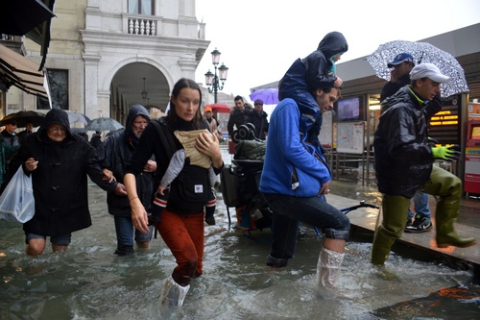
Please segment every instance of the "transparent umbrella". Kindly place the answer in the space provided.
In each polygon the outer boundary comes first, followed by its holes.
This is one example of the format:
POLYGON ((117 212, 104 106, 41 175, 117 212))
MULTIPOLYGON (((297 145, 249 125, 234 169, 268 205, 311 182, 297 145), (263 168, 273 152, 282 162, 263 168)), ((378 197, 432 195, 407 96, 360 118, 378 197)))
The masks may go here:
POLYGON ((123 126, 117 121, 111 118, 104 117, 100 117, 92 120, 84 127, 88 131, 114 131, 123 128, 123 126))
POLYGON ((380 45, 374 53, 367 57, 367 60, 374 70, 378 77, 386 80, 390 80, 390 75, 391 69, 386 65, 393 60, 395 56, 401 53, 408 53, 413 56, 415 64, 424 63, 430 63, 434 64, 440 69, 442 73, 450 77, 450 81, 441 85, 441 97, 447 97, 457 93, 470 92, 465 77, 464 70, 454 56, 426 42, 416 42, 401 40, 388 42, 380 45))
POLYGON ((87 124, 88 123, 91 121, 90 118, 83 114, 75 111, 69 111, 67 110, 66 112, 68 116, 70 124, 79 123, 87 124))

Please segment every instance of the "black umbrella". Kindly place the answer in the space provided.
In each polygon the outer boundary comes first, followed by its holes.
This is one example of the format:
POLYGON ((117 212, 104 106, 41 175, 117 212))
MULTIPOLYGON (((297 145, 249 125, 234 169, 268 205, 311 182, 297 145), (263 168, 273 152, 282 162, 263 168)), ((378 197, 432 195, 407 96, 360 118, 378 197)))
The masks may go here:
POLYGON ((22 36, 41 24, 44 21, 50 19, 56 15, 40 0, 3 0, 0 5, 0 33, 12 35, 17 35, 22 36))
POLYGON ((27 122, 28 123, 32 123, 34 127, 38 127, 39 126, 43 123, 45 115, 44 113, 33 111, 18 111, 20 112, 12 113, 6 116, 1 120, 0 121, 0 126, 4 126, 6 124, 7 120, 13 120, 17 123, 17 127, 25 127, 27 122))

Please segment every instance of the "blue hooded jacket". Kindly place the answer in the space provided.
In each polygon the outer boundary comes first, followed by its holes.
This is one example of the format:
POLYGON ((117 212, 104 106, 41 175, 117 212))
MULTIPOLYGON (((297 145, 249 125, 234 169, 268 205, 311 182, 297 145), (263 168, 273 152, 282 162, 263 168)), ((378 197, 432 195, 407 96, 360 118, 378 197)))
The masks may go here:
POLYGON ((281 101, 272 112, 264 164, 259 187, 260 191, 265 193, 280 194, 301 197, 313 197, 317 195, 323 184, 331 180, 331 173, 319 148, 304 142, 306 137, 299 134, 299 126, 300 112, 296 102, 288 98, 281 101), (299 185, 296 189, 292 189, 293 177, 296 175, 299 185), (321 160, 318 159, 315 155, 316 154, 321 160))

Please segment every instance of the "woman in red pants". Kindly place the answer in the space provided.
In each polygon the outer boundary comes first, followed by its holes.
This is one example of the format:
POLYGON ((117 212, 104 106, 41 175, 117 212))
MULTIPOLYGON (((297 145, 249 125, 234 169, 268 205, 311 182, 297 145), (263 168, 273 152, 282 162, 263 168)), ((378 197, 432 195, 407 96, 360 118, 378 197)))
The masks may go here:
MULTIPOLYGON (((171 185, 169 199, 166 209, 162 212, 160 221, 156 222, 155 226, 176 259, 177 265, 170 277, 166 280, 161 293, 161 304, 165 306, 181 306, 188 291, 191 280, 202 274, 202 262, 204 251, 204 206, 207 201, 210 184, 208 176, 208 169, 194 165, 193 166, 187 157, 183 169, 171 185)), ((166 171, 171 158, 177 150, 183 148, 181 142, 174 136, 174 131, 191 131, 209 128, 208 124, 201 114, 201 89, 195 81, 183 78, 176 83, 171 95, 169 115, 151 122, 144 131, 140 139, 136 150, 130 161, 124 180, 131 206, 133 224, 139 231, 148 232, 148 220, 146 211, 139 199, 136 190, 134 175, 140 174, 152 154, 156 156, 157 166, 157 177, 162 177, 166 171)), ((204 133, 197 138, 195 146, 199 153, 210 160, 216 174, 220 174, 223 164, 218 140, 215 135, 204 133)))

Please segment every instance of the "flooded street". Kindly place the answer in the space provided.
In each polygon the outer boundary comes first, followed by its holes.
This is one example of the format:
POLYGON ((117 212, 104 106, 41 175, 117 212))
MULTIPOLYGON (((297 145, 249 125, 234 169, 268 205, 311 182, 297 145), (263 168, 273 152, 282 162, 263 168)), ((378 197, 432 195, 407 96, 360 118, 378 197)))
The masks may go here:
MULTIPOLYGON (((469 270, 456 270, 441 264, 394 255, 387 262, 388 275, 372 267, 369 261, 371 242, 357 238, 347 243, 347 251, 343 265, 338 298, 324 301, 315 294, 315 280, 316 266, 322 240, 317 238, 312 229, 299 239, 295 256, 286 269, 274 270, 265 265, 271 242, 271 230, 254 231, 250 235, 228 228, 228 216, 223 201, 218 200, 216 216, 217 226, 205 226, 206 239, 204 267, 204 276, 193 281, 183 307, 172 312, 171 319, 418 319, 477 319, 480 312, 480 288, 470 283, 472 275, 469 270), (467 292, 463 298, 445 299, 445 288, 453 288, 446 291, 467 292)), ((158 300, 163 282, 175 267, 175 261, 160 237, 153 239, 149 250, 136 249, 135 255, 124 257, 115 256, 116 243, 113 219, 106 210, 106 197, 104 191, 92 184, 89 188, 93 227, 73 233, 71 247, 63 254, 52 253, 49 245, 45 254, 37 258, 25 256, 24 234, 20 225, 0 221, 0 319, 162 319, 158 300)), ((229 212, 234 216, 232 207, 229 212)))

